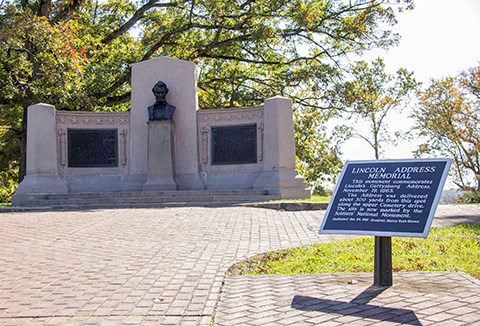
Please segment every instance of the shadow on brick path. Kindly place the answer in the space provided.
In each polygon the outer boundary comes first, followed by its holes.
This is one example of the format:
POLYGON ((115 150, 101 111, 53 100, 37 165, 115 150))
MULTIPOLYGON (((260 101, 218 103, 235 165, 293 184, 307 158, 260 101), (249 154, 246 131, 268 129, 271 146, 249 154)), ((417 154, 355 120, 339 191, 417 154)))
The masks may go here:
POLYGON ((368 303, 389 288, 387 287, 379 287, 371 286, 349 302, 310 297, 310 296, 295 295, 291 304, 291 308, 306 311, 314 311, 324 313, 330 313, 345 316, 350 316, 373 319, 371 320, 393 322, 411 325, 422 325, 413 310, 407 309, 385 307, 368 303))

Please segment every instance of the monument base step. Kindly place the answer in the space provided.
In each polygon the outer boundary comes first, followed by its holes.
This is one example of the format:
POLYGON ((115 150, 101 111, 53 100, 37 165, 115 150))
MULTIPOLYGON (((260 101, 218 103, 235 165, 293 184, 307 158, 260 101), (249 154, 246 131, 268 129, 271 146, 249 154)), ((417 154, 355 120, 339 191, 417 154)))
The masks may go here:
POLYGON ((132 208, 165 207, 208 206, 226 206, 239 205, 247 203, 265 202, 282 198, 278 195, 271 195, 265 190, 183 190, 179 191, 153 191, 131 192, 91 192, 58 194, 47 193, 23 194, 19 204, 14 202, 15 207, 60 208, 132 208))

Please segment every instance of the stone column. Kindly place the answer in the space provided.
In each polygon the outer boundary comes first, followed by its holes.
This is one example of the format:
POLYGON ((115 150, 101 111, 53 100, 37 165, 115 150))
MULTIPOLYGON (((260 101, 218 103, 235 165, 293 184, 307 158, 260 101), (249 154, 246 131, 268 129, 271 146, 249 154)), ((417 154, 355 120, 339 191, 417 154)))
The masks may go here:
POLYGON ((151 91, 153 87, 160 79, 168 86, 169 92, 166 98, 167 102, 176 107, 173 118, 175 124, 173 149, 174 153, 174 162, 175 180, 179 189, 204 189, 204 185, 200 179, 198 166, 197 125, 196 114, 197 106, 197 66, 191 62, 165 57, 161 57, 137 63, 132 65, 132 84, 131 117, 130 128, 131 132, 130 153, 130 174, 127 187, 132 190, 141 190, 147 178, 147 165, 148 155, 146 146, 148 137, 147 125, 148 117, 147 107, 155 103, 155 98, 151 91))
POLYGON ((58 172, 58 158, 55 110, 54 106, 46 104, 36 104, 27 108, 28 112, 27 125, 27 144, 26 153, 27 157, 26 174, 25 178, 20 184, 12 200, 14 205, 22 205, 28 200, 27 193, 67 193, 68 189, 64 181, 60 179, 58 172))
POLYGON ((177 190, 177 186, 174 180, 174 170, 172 150, 172 122, 168 121, 148 121, 148 159, 147 180, 143 187, 144 191, 177 190))
POLYGON ((263 169, 256 181, 254 185, 254 189, 266 189, 271 194, 281 195, 284 198, 305 198, 310 196, 305 179, 299 175, 296 169, 292 103, 290 99, 279 97, 276 97, 265 100, 264 106, 263 169))

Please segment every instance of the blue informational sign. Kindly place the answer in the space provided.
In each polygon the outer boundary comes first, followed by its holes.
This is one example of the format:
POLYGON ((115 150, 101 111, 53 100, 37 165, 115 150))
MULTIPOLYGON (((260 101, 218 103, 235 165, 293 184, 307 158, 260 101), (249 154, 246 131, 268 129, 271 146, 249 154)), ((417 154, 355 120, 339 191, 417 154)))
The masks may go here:
POLYGON ((359 234, 382 236, 404 236, 427 237, 452 160, 448 159, 409 159, 403 160, 347 161, 334 191, 319 232, 324 233, 359 234))

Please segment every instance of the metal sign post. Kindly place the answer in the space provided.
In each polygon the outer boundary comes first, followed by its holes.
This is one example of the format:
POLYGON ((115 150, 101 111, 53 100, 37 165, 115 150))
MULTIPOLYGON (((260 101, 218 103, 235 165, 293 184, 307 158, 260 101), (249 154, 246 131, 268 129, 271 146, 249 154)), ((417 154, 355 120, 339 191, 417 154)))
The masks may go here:
POLYGON ((374 285, 381 286, 389 286, 393 285, 391 236, 427 237, 440 199, 441 194, 452 160, 448 159, 407 159, 403 160, 347 161, 335 189, 319 231, 321 233, 375 235, 375 258, 374 285))
POLYGON ((381 237, 375 236, 374 269, 374 286, 393 286, 392 251, 391 237, 381 237))

